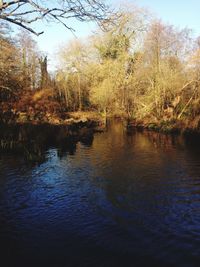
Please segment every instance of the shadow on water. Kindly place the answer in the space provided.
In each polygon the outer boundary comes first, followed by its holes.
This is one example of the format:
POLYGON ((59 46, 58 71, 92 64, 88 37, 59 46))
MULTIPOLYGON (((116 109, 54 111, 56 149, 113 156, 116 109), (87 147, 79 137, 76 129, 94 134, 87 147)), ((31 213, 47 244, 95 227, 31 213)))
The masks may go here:
POLYGON ((14 155, 22 156, 27 162, 40 163, 47 161, 46 152, 51 148, 56 148, 60 157, 64 156, 68 153, 72 155, 76 152, 76 145, 79 141, 88 146, 92 145, 93 139, 93 130, 86 128, 80 129, 72 128, 65 126, 55 126, 46 124, 42 125, 33 125, 29 124, 19 125, 10 125, 0 124, 0 155, 7 153, 10 153, 14 155))
POLYGON ((69 135, 65 128, 60 128, 43 126, 38 127, 27 127, 13 130, 5 129, 0 135, 22 143, 37 155, 38 149, 43 157, 39 164, 28 165, 24 158, 24 148, 17 148, 13 150, 1 151, 0 164, 0 250, 2 259, 5 263, 3 267, 29 266, 34 267, 108 267, 185 266, 199 266, 200 258, 200 163, 200 148, 196 142, 192 144, 193 137, 165 135, 153 132, 143 131, 127 132, 123 124, 119 121, 109 121, 106 132, 96 134, 84 129, 80 136, 80 131, 69 135))

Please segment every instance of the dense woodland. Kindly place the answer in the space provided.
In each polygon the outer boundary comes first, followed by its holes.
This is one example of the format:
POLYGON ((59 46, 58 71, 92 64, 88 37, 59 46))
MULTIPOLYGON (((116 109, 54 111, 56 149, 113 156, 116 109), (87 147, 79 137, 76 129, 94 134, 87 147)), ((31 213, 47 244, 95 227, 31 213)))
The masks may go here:
POLYGON ((166 24, 155 18, 146 10, 136 7, 129 6, 121 9, 117 14, 114 20, 107 21, 106 29, 101 27, 97 28, 95 33, 84 40, 75 38, 62 47, 58 47, 55 53, 59 67, 53 74, 48 72, 48 57, 38 49, 37 44, 30 32, 24 29, 15 35, 11 30, 10 25, 3 21, 0 25, 0 110, 1 121, 25 120, 34 121, 46 120, 50 122, 57 122, 67 116, 68 112, 77 111, 96 111, 106 115, 115 115, 143 123, 170 125, 174 123, 182 125, 181 127, 200 128, 200 38, 194 37, 190 29, 179 29, 172 25, 166 24))

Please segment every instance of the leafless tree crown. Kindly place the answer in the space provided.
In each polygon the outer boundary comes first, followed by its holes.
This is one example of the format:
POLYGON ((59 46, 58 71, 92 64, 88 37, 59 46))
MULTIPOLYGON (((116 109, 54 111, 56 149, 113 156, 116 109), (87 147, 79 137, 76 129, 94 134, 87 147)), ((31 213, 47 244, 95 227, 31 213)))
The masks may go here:
POLYGON ((4 20, 24 28, 29 31, 37 35, 44 33, 35 31, 33 27, 33 23, 42 20, 58 22, 64 25, 68 29, 72 31, 75 30, 68 25, 68 20, 71 18, 75 18, 80 21, 95 21, 99 24, 107 20, 109 11, 108 12, 108 7, 103 0, 54 0, 50 1, 36 0, 14 0, 6 1, 0 0, 0 19, 4 20))

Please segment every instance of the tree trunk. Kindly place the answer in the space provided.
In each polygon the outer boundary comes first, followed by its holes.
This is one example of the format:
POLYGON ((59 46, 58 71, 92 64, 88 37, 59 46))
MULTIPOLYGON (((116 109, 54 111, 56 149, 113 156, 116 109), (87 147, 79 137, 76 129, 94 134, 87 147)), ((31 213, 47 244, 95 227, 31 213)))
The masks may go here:
POLYGON ((82 109, 82 104, 81 89, 81 84, 80 77, 80 73, 78 73, 78 97, 79 107, 79 111, 83 110, 82 109))
POLYGON ((47 56, 43 57, 45 58, 40 58, 39 63, 40 63, 41 73, 41 78, 40 85, 42 89, 48 86, 48 78, 47 63, 47 56))

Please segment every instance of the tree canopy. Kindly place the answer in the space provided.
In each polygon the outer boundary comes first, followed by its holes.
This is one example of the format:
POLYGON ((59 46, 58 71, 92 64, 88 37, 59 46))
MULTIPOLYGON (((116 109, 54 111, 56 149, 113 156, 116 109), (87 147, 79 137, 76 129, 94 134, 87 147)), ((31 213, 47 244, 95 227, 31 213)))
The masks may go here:
MULTIPOLYGON (((27 31, 21 30, 16 37, 10 36, 10 30, 6 24, 0 22, 0 114, 12 111, 17 116, 22 112, 27 114, 27 118, 40 120, 45 117, 48 122, 53 113, 59 119, 65 117, 66 112, 95 110, 104 114, 112 114, 155 124, 160 122, 164 125, 169 125, 175 121, 185 124, 193 122, 194 127, 199 127, 200 119, 200 40, 192 36, 191 31, 186 28, 180 29, 153 18, 145 10, 134 8, 120 11, 115 23, 110 23, 105 31, 98 30, 85 40, 76 39, 60 47, 57 53, 57 70, 53 73, 48 73, 48 58, 41 54, 31 34, 27 31)), ((97 3, 97 1, 72 1, 74 5, 97 3)), ((5 11, 8 12, 7 8, 4 2, 5 11)), ((58 1, 66 4, 70 2, 58 1)), ((78 15, 81 11, 77 9, 78 15)))

